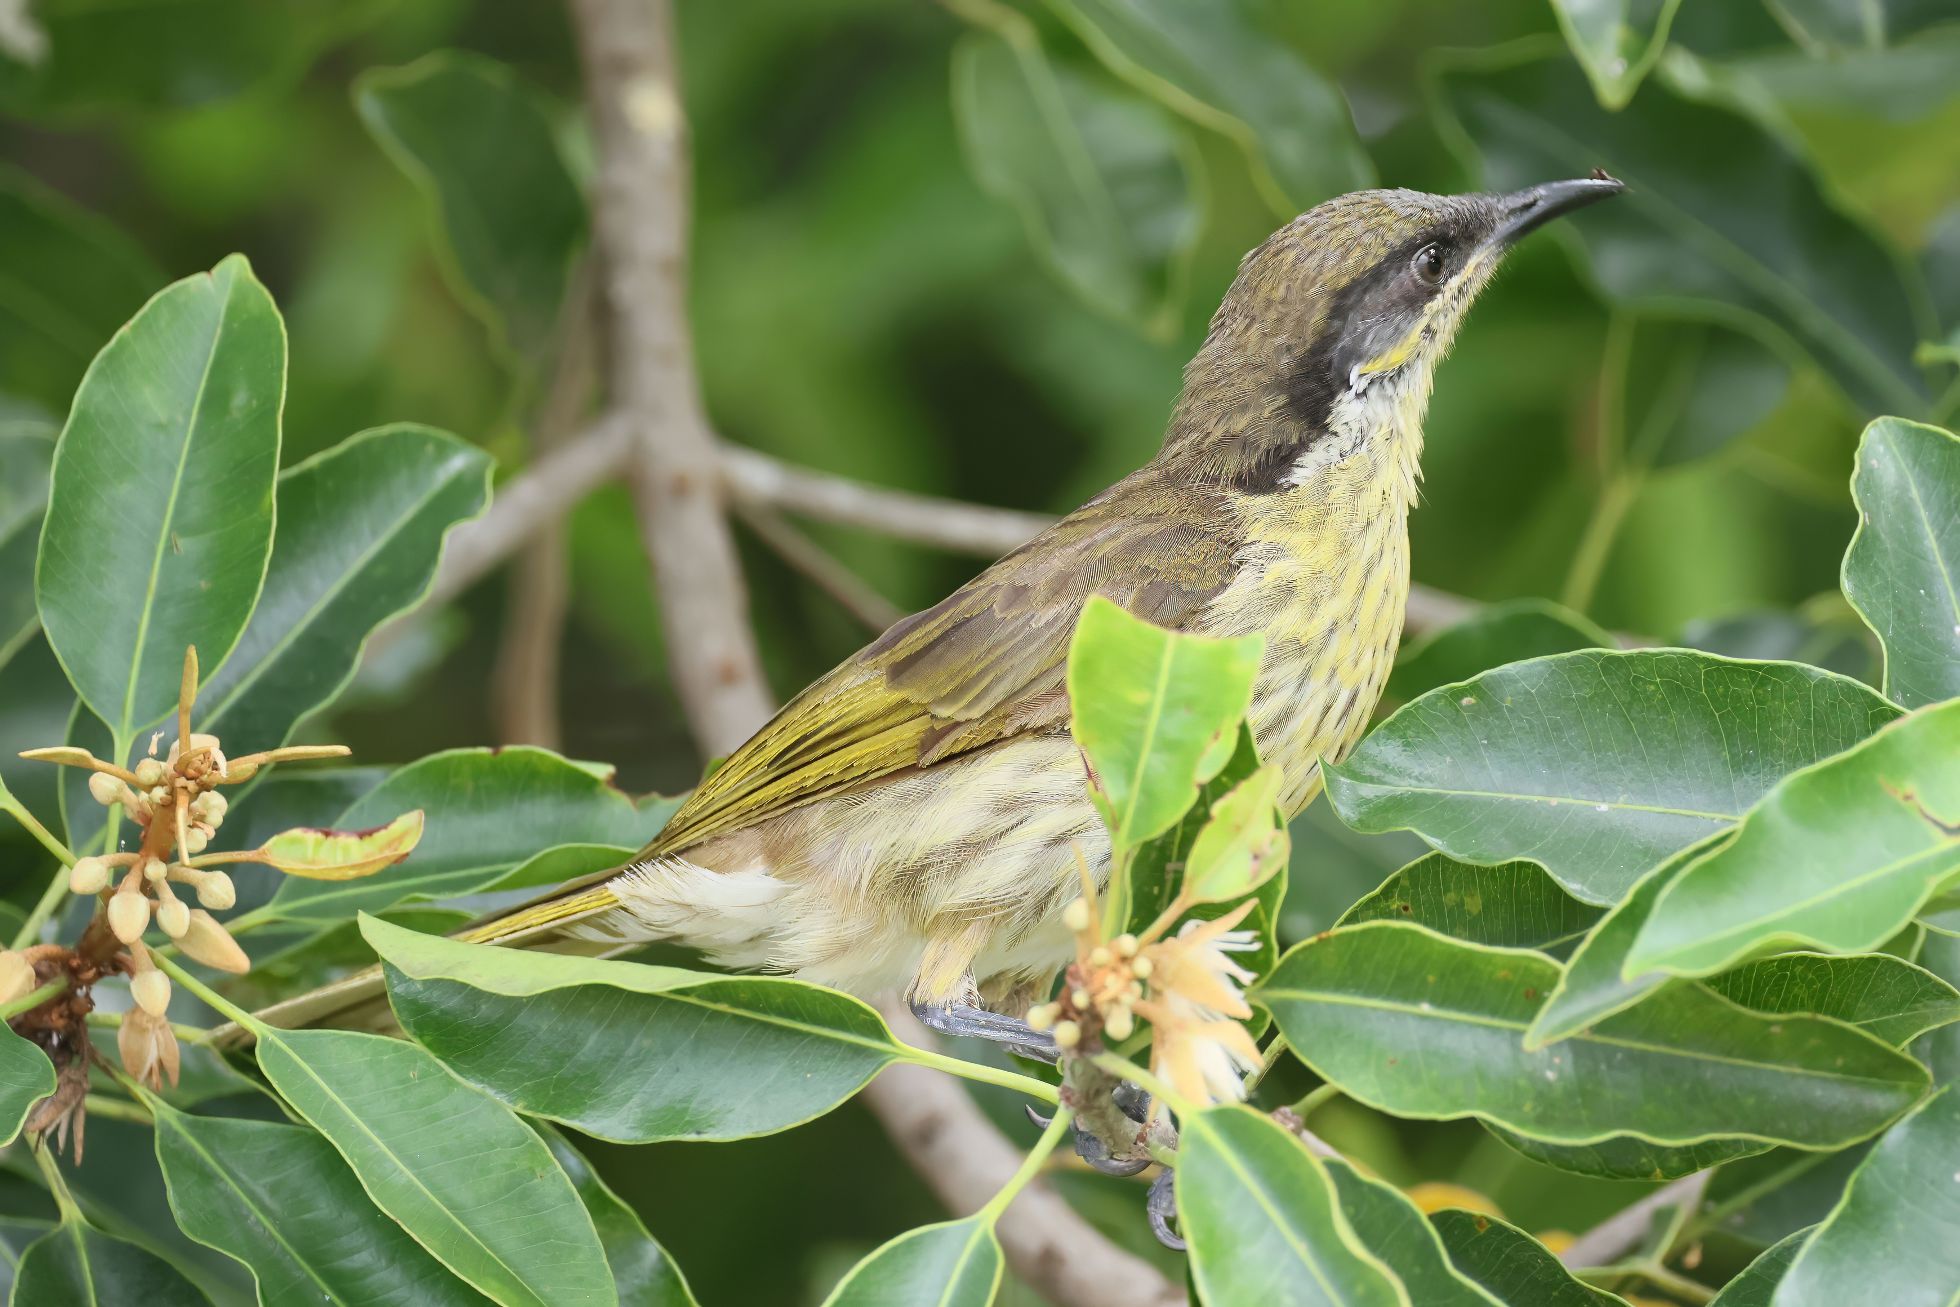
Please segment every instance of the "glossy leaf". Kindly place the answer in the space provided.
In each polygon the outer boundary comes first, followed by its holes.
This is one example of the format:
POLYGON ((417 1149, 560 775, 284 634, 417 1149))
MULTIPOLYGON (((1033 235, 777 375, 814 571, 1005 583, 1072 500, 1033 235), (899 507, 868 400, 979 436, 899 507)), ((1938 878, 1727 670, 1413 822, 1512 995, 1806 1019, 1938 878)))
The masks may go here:
POLYGON ((1952 1236, 1960 1220, 1960 1089, 1942 1089, 1879 1140, 1854 1173, 1839 1204, 1805 1244, 1781 1279, 1772 1300, 1775 1307, 1835 1307, 1854 1302, 1886 1303, 1902 1307, 1946 1307, 1960 1284, 1960 1244, 1952 1236))
POLYGON ((1797 664, 1735 662, 1679 649, 1626 652, 1581 651, 1515 664, 1430 693, 1404 706, 1372 732, 1342 765, 1325 768, 1329 799, 1346 823, 1365 832, 1412 828, 1436 847, 1466 862, 1494 862, 1523 858, 1539 862, 1575 896, 1600 905, 1617 901, 1647 869, 1678 849, 1736 822, 1753 802, 1790 771, 1854 746, 1898 713, 1868 686, 1797 664))
POLYGON ((609 782, 610 769, 595 770, 544 750, 524 747, 499 750, 458 750, 435 754, 397 770, 338 817, 335 828, 361 830, 384 824, 417 807, 429 814, 423 839, 409 859, 363 880, 340 883, 287 880, 267 909, 284 920, 340 920, 357 911, 377 911, 409 898, 439 898, 479 892, 545 849, 564 843, 589 841, 637 849, 651 839, 673 810, 673 800, 653 798, 637 804, 609 782))
POLYGON ((285 744, 299 720, 334 701, 350 682, 368 637, 382 622, 417 603, 430 584, 448 530, 479 513, 487 502, 490 459, 483 452, 435 429, 405 424, 372 429, 282 472, 277 485, 278 532, 259 602, 229 659, 204 681, 199 700, 198 729, 219 735, 237 753, 285 744))
POLYGON ((1322 1159, 1322 1167, 1334 1185, 1341 1214, 1352 1230, 1356 1241, 1392 1272, 1406 1290, 1411 1303, 1429 1307, 1505 1307, 1504 1303, 1455 1270, 1435 1230, 1418 1207, 1394 1187, 1366 1177, 1342 1159, 1322 1159))
POLYGON ((1358 140, 1341 92, 1280 39, 1262 28, 1255 5, 1242 0, 1194 6, 1181 0, 1050 0, 1051 6, 1111 70, 1176 111, 1237 141, 1251 159, 1260 190, 1276 212, 1288 218, 1323 199, 1373 183, 1373 167, 1358 140))
MULTIPOLYGON (((1960 1083, 1960 1024, 1952 1024, 1930 1031, 1915 1042, 1912 1050, 1931 1070, 1935 1087, 1960 1083)), ((1946 931, 1928 928, 1918 958, 1919 964, 1948 983, 1960 989, 1960 937, 1946 931)))
POLYGON ((1771 416, 1789 389, 1792 368, 1773 351, 1755 339, 1730 329, 1641 315, 1633 330, 1621 388, 1624 406, 1620 419, 1627 461, 1639 467, 1671 467, 1715 454, 1771 416))
POLYGON ((1782 1240, 1761 1254, 1733 1279, 1711 1301, 1708 1307, 1772 1307, 1773 1295, 1795 1257, 1809 1237, 1810 1229, 1805 1229, 1782 1240))
POLYGON ((1768 1013, 1807 1013, 1828 1016, 1855 1026, 1894 1046, 1901 1046, 1926 1031, 1960 1020, 1960 991, 1922 967, 1882 952, 1839 957, 1812 953, 1788 953, 1766 958, 1708 978, 1704 983, 1715 992, 1751 1010, 1768 1013))
POLYGON ((0 1146, 12 1144, 33 1105, 56 1089, 55 1069, 47 1054, 39 1047, 0 1022, 0 1146))
POLYGON ((422 193, 434 212, 446 269, 455 291, 517 355, 534 361, 547 351, 557 324, 573 260, 585 241, 587 218, 584 200, 561 155, 551 118, 530 89, 503 63, 458 51, 439 51, 402 68, 370 70, 355 81, 355 104, 372 135, 422 193))
POLYGON ((1502 191, 1602 168, 1629 184, 1626 195, 1573 224, 1598 282, 1616 302, 1734 322, 1813 359, 1861 411, 1918 414, 1930 404, 1926 383, 1912 359, 1930 324, 1922 298, 1907 285, 1896 257, 1863 224, 1836 207, 1795 147, 1738 112, 1693 98, 1693 62, 1668 59, 1643 89, 1638 114, 1615 114, 1601 107, 1582 74, 1561 52, 1536 43, 1461 60, 1440 78, 1442 96, 1462 130, 1463 152, 1481 156, 1485 183, 1502 191), (1764 223, 1761 196, 1778 195, 1777 221, 1764 223))
POLYGON ((46 635, 82 698, 122 741, 164 716, 176 703, 186 646, 196 645, 205 668, 217 668, 245 625, 257 598, 271 545, 285 371, 285 338, 278 312, 242 257, 232 256, 210 273, 179 281, 156 296, 102 349, 82 383, 56 451, 36 576, 39 610, 46 635))
POLYGON ((741 1138, 781 1130, 814 1118, 846 1099, 903 1052, 873 1008, 841 993, 777 977, 729 977, 647 965, 509 950, 425 936, 364 917, 363 933, 385 962, 391 1002, 403 1027, 457 1075, 519 1111, 567 1124, 594 1136, 623 1142, 741 1138))
POLYGON ((1183 891, 1195 902, 1214 903, 1235 902, 1249 894, 1285 868, 1288 850, 1286 826, 1277 806, 1282 776, 1278 768, 1266 765, 1218 799, 1192 845, 1183 881, 1183 891))
POLYGON ((1033 244, 1062 280, 1093 306, 1159 337, 1173 330, 1189 254, 1199 232, 1198 184, 1186 171, 1197 163, 1180 130, 1157 105, 1098 78, 1050 62, 1031 23, 1003 18, 999 31, 970 33, 955 46, 952 65, 953 105, 970 165, 983 189, 1018 210, 1033 244))
POLYGON ((1550 1251, 1522 1231, 1497 1218, 1453 1207, 1430 1215, 1454 1266, 1503 1302, 1518 1307, 1624 1307, 1624 1300, 1615 1295, 1592 1287, 1574 1278, 1550 1251))
POLYGON ((1134 852, 1129 869, 1130 914, 1127 929, 1132 933, 1143 933, 1168 907, 1178 888, 1187 865, 1190 850, 1207 822, 1214 804, 1260 768, 1256 747, 1249 726, 1241 721, 1233 754, 1218 772, 1198 788, 1196 801, 1171 828, 1142 843, 1134 852))
POLYGON ((617 1296, 593 1222, 542 1141, 509 1110, 452 1077, 424 1049, 396 1039, 341 1031, 285 1031, 256 1025, 258 1065, 289 1105, 325 1136, 351 1167, 372 1200, 449 1269, 505 1307, 616 1303, 617 1296))
POLYGON ((9 1307, 121 1307, 125 1304, 140 1304, 144 1307, 208 1307, 210 1299, 169 1263, 144 1248, 102 1232, 73 1215, 25 1250, 16 1269, 9 1307))
POLYGON ((1789 35, 1811 55, 1819 57, 1879 48, 1933 23, 1952 19, 1951 11, 1938 3, 1913 4, 1911 0, 1764 0, 1789 35))
POLYGON ((156 1151, 179 1227, 193 1239, 233 1256, 252 1270, 262 1303, 317 1302, 360 1306, 480 1303, 481 1299, 373 1205, 354 1174, 330 1144, 310 1129, 280 1123, 191 1116, 165 1107, 156 1114, 156 1151))
POLYGON ((1336 924, 1345 926, 1376 920, 1413 922, 1450 937, 1485 945, 1555 950, 1579 940, 1604 915, 1601 909, 1571 897, 1536 863, 1514 862, 1488 866, 1469 866, 1440 853, 1430 853, 1398 871, 1369 895, 1355 903, 1336 924))
POLYGON ((33 583, 33 561, 38 545, 54 449, 55 430, 50 424, 0 415, 0 666, 32 636, 38 624, 33 583))
POLYGON ((1180 1229, 1188 1241, 1192 1277, 1202 1300, 1211 1303, 1386 1305, 1408 1302, 1398 1280, 1371 1252, 1363 1250, 1343 1214, 1327 1172, 1296 1138, 1265 1116, 1243 1106, 1228 1105, 1182 1116, 1176 1196, 1180 1229))
POLYGON ((1519 599, 1486 606, 1464 620, 1406 645, 1397 658, 1384 694, 1392 700, 1406 701, 1440 686, 1469 679, 1480 673, 1512 662, 1586 648, 1614 648, 1614 638, 1582 615, 1543 599, 1519 599))
POLYGON ((560 1167, 564 1170, 591 1216, 605 1252, 621 1302, 631 1307, 699 1307, 678 1267, 648 1231, 637 1213, 615 1194, 581 1154, 555 1130, 542 1126, 539 1131, 560 1167))
POLYGON ((1625 106, 1666 47, 1668 30, 1680 0, 1551 0, 1564 38, 1588 76, 1602 106, 1615 111, 1625 106))
POLYGON ((145 252, 120 230, 22 172, 0 166, 0 248, 7 251, 9 291, 0 305, 0 393, 31 398, 59 417, 92 357, 167 279, 145 252))
POLYGON ((1870 1140, 1847 1149, 1823 1153, 1780 1148, 1718 1167, 1706 1188, 1698 1221, 1760 1247, 1771 1245, 1797 1231, 1821 1222, 1836 1206, 1852 1173, 1870 1150, 1870 1140))
POLYGON ((1107 599, 1092 597, 1083 610, 1071 645, 1067 672, 1074 736, 1095 769, 1115 845, 1129 848, 1170 828, 1195 802, 1199 788, 1227 764, 1236 746, 1238 725, 1248 709, 1262 642, 1256 637, 1227 640, 1177 634, 1134 617, 1107 599))
POLYGON ((1884 417, 1867 427, 1860 442, 1851 487, 1861 515, 1842 568, 1845 595, 1879 637, 1884 650, 1886 695, 1910 709, 1960 695, 1960 438, 1938 428, 1884 417))
POLYGON ((1527 1051, 1521 1038, 1558 976, 1558 965, 1533 951, 1472 946, 1405 923, 1375 922, 1336 931, 1294 947, 1251 997, 1271 1011, 1287 1042, 1310 1067, 1353 1097, 1395 1115, 1425 1118, 1476 1117, 1556 1143, 1590 1143, 1629 1133, 1656 1143, 1688 1144, 1715 1137, 1750 1137, 1820 1147, 1840 1146, 1877 1129, 1910 1105, 1927 1084, 1924 1067, 1875 1039, 1834 1021, 1802 1016, 1772 1017, 1750 1012, 1696 986, 1674 986, 1549 1048, 1527 1051))
POLYGON ((1915 712, 1882 730, 1864 745, 1790 776, 1767 794, 1726 844, 1700 857, 1662 890, 1622 969, 1631 976, 1649 970, 1707 975, 1772 946, 1809 946, 1836 953, 1873 950, 1898 931, 1937 890, 1960 872, 1960 700, 1915 712))
POLYGON ((417 808, 380 827, 364 831, 340 831, 298 827, 275 836, 259 848, 257 859, 285 874, 311 880, 344 881, 369 876, 410 856, 425 830, 425 814, 417 808))
POLYGON ((1689 1175, 1727 1161, 1768 1151, 1772 1145, 1756 1140, 1718 1139, 1680 1146, 1659 1145, 1631 1136, 1618 1136, 1588 1144, 1554 1144, 1486 1123, 1487 1129, 1503 1143, 1526 1158, 1560 1170, 1599 1179, 1631 1181, 1661 1181, 1689 1175))
POLYGON ((961 1220, 924 1226, 905 1233, 879 1247, 853 1268, 824 1301, 824 1307, 908 1307, 912 1304, 931 1304, 935 1307, 986 1307, 994 1301, 1003 1273, 1003 1257, 991 1220, 981 1214, 961 1220))

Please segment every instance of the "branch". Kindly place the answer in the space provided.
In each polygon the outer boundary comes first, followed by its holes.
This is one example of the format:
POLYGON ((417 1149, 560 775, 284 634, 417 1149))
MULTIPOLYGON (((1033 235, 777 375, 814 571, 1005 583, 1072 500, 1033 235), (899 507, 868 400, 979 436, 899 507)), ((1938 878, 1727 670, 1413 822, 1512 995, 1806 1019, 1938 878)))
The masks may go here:
POLYGON ((727 754, 769 717, 770 700, 746 614, 746 594, 731 533, 720 508, 717 445, 702 412, 686 313, 685 269, 688 196, 686 131, 677 80, 671 0, 571 0, 598 156, 594 218, 605 267, 610 330, 612 398, 634 433, 629 476, 654 576, 673 680, 691 729, 706 756, 727 754))
POLYGON ((736 515, 789 566, 810 581, 874 634, 880 633, 904 616, 904 612, 822 547, 771 508, 754 503, 738 502, 735 506, 736 515))
POLYGON ((1654 1214, 1664 1207, 1696 1206, 1712 1175, 1712 1171, 1704 1170, 1674 1181, 1623 1209, 1580 1236, 1557 1256, 1563 1264, 1574 1269, 1609 1265, 1640 1245, 1649 1231, 1654 1214))
MULTIPOLYGON (((897 1064, 883 1071, 861 1094, 909 1162, 947 1208, 962 1215, 981 1208, 1015 1172, 1025 1152, 1007 1140, 954 1079, 923 1067, 897 1064)), ((1185 1293, 1148 1262, 1114 1245, 1044 1184, 1036 1184, 1023 1191, 1003 1215, 996 1229, 1015 1273, 1051 1301, 1075 1307, 1184 1307, 1185 1293)), ((930 1048, 934 1037, 901 1005, 887 1004, 880 1009, 901 1040, 930 1048)))

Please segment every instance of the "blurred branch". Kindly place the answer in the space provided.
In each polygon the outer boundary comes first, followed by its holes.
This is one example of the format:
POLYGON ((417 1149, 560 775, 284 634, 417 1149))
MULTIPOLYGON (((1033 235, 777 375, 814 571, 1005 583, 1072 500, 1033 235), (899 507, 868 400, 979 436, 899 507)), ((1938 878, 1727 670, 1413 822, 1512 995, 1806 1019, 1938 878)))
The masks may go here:
POLYGON ((689 196, 686 130, 677 81, 671 0, 571 0, 598 157, 594 216, 608 302, 612 400, 634 433, 628 473, 655 582, 664 630, 688 632, 688 639, 667 641, 670 672, 692 732, 707 757, 731 752, 768 718, 771 706, 746 612, 746 593, 729 527, 721 511, 715 438, 701 409, 686 313, 685 276, 689 196))
MULTIPOLYGON (((518 556, 513 569, 493 673, 493 710, 499 740, 505 744, 528 744, 558 749, 562 738, 559 713, 560 656, 570 596, 569 559, 563 516, 542 527, 518 556)), ((593 260, 587 257, 575 268, 561 313, 549 379, 532 422, 534 456, 548 453, 570 440, 585 411, 593 385, 596 345, 597 280, 593 260)))
MULTIPOLYGON (((909 1162, 949 1210, 965 1215, 982 1207, 1017 1169, 1024 1153, 992 1124, 957 1080, 923 1067, 898 1065, 883 1070, 861 1094, 909 1162)), ((1001 1217, 997 1232, 1014 1272, 1049 1300, 1072 1307, 1184 1307, 1186 1294, 1149 1263, 1112 1243, 1043 1183, 1025 1189, 1001 1217)), ((934 1038, 901 1004, 886 1004, 880 1009, 901 1040, 931 1048, 934 1038)))
POLYGON ((755 503, 736 501, 735 514, 786 563, 830 597, 873 633, 881 633, 905 614, 901 610, 772 508, 755 503))
POLYGON ((1609 1265, 1640 1246, 1647 1236, 1655 1214, 1665 1207, 1696 1207, 1712 1175, 1712 1171, 1704 1170, 1674 1181, 1623 1209, 1578 1237, 1558 1255, 1561 1262, 1572 1269, 1609 1265))

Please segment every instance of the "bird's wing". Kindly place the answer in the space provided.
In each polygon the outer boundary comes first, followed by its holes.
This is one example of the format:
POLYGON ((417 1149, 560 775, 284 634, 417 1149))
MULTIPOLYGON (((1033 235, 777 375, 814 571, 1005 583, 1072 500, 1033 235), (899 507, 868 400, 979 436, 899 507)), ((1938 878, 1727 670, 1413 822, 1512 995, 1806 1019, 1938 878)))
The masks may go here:
POLYGON ((1183 627, 1230 581, 1233 555, 1225 507, 1166 484, 1148 469, 1115 487, 1000 561, 935 607, 904 619, 859 654, 810 686, 706 778, 642 857, 660 857, 873 779, 947 759, 1018 733, 1055 728, 1068 721, 1064 661, 1077 617, 1090 594, 1100 594, 1160 626, 1183 627))

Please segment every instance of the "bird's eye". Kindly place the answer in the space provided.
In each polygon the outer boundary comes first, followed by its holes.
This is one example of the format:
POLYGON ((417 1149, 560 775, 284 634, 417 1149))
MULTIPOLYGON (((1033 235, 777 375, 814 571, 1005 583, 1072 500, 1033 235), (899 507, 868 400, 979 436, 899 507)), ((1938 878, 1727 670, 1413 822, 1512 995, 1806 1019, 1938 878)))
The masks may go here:
POLYGON ((1432 286, 1439 284, 1443 277, 1446 261, 1445 251, 1440 244, 1432 243, 1419 249, 1412 259, 1412 271, 1418 280, 1432 286))

